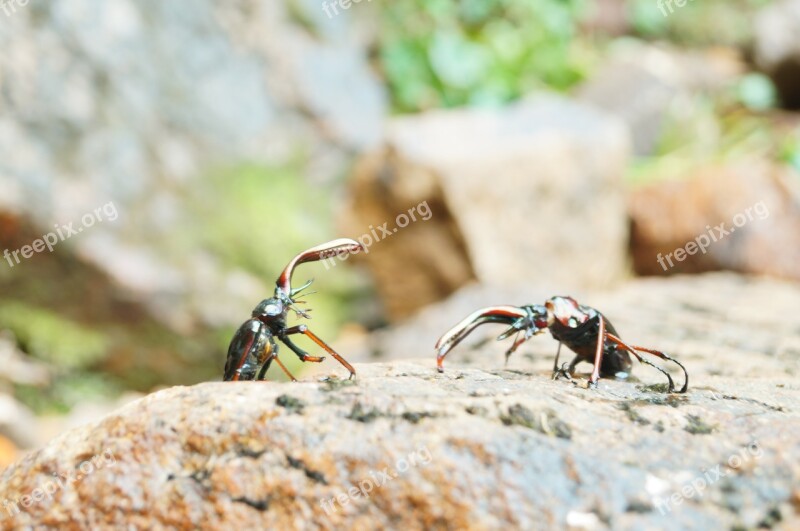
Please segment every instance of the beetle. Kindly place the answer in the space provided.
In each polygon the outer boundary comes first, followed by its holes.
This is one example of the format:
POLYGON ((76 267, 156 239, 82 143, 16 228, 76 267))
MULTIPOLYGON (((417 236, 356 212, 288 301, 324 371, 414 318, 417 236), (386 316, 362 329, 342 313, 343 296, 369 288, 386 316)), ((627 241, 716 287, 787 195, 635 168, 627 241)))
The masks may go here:
POLYGON ((255 307, 250 318, 241 325, 235 333, 229 345, 223 379, 225 381, 254 380, 263 380, 273 360, 292 381, 297 381, 278 357, 278 340, 295 353, 301 361, 320 363, 326 358, 312 356, 294 344, 290 336, 298 334, 305 335, 341 363, 350 373, 350 379, 356 375, 355 368, 304 325, 288 327, 287 322, 289 311, 294 311, 297 316, 310 319, 309 310, 302 310, 296 306, 304 302, 299 300, 299 294, 311 285, 312 280, 297 288, 291 288, 292 277, 295 267, 303 263, 320 260, 334 256, 361 252, 362 248, 361 244, 351 239, 341 238, 324 243, 306 250, 295 256, 283 270, 277 280, 273 297, 263 300, 255 307))
POLYGON ((515 340, 505 353, 506 361, 520 345, 534 336, 548 330, 559 343, 553 368, 553 379, 563 376, 570 379, 578 363, 585 361, 594 364, 588 385, 595 388, 600 377, 626 378, 630 375, 632 367, 631 354, 640 362, 654 367, 665 375, 669 381, 668 392, 673 392, 675 388, 671 375, 641 356, 639 352, 651 354, 659 358, 676 363, 684 372, 684 384, 678 393, 685 393, 688 388, 688 373, 682 364, 661 351, 639 346, 629 345, 623 341, 610 321, 599 311, 591 307, 579 304, 575 299, 565 296, 554 296, 547 300, 544 305, 506 306, 492 306, 475 311, 442 335, 435 345, 438 372, 443 372, 443 360, 447 354, 478 326, 488 323, 497 323, 510 326, 497 339, 502 340, 516 334, 515 340), (577 355, 571 362, 559 368, 558 363, 562 343, 577 355))

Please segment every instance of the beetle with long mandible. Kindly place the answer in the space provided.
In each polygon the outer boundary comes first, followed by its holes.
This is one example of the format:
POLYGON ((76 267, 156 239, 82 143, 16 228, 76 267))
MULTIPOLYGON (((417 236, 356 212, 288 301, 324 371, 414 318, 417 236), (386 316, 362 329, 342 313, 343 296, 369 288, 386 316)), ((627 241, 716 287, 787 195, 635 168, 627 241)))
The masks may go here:
POLYGON ((599 378, 625 378, 630 375, 632 367, 630 353, 640 362, 652 366, 664 374, 669 381, 668 392, 673 392, 675 388, 671 375, 641 356, 640 352, 651 354, 659 358, 676 363, 683 371, 685 379, 684 384, 679 393, 685 393, 688 388, 688 373, 681 363, 660 351, 643 347, 630 345, 621 340, 614 327, 603 314, 593 308, 582 305, 570 297, 555 296, 547 300, 544 305, 508 306, 494 306, 475 311, 443 335, 436 344, 438 371, 443 372, 443 360, 448 353, 478 326, 487 323, 499 323, 510 327, 496 339, 502 340, 516 334, 514 342, 505 354, 507 362, 511 354, 528 339, 547 330, 559 343, 553 369, 553 379, 564 376, 570 380, 577 364, 583 361, 593 363, 593 370, 589 379, 589 385, 595 387, 599 378), (562 343, 577 354, 572 362, 559 368, 558 362, 562 343))
POLYGON ((297 334, 305 335, 341 363, 350 373, 350 378, 355 377, 355 369, 343 358, 304 325, 287 327, 287 318, 290 310, 294 311, 297 316, 310 319, 309 310, 302 310, 296 306, 303 303, 298 296, 302 291, 309 287, 312 280, 297 288, 291 288, 292 275, 296 266, 303 263, 317 261, 334 256, 359 252, 364 249, 359 243, 351 239, 342 238, 330 241, 303 251, 292 259, 279 276, 276 285, 274 296, 259 303, 252 312, 252 317, 240 326, 233 337, 228 350, 223 381, 264 380, 273 359, 292 381, 297 381, 278 358, 277 338, 297 355, 301 361, 318 363, 323 361, 324 357, 311 356, 293 343, 289 336, 297 334))

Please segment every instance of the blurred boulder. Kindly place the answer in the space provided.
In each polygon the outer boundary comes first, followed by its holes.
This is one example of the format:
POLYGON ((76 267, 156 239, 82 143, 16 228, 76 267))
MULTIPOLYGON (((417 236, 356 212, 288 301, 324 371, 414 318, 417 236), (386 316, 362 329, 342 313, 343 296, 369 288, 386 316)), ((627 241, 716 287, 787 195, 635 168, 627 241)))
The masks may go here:
POLYGON ((631 218, 631 245, 635 271, 640 274, 694 273, 722 269, 800 280, 800 179, 791 169, 758 160, 701 169, 684 179, 659 182, 635 189, 630 196, 629 207, 631 218))
POLYGON ((653 154, 667 119, 677 117, 693 105, 691 95, 697 92, 718 90, 731 83, 743 69, 742 62, 732 49, 719 49, 703 52, 684 52, 661 46, 640 44, 626 41, 612 50, 610 59, 598 68, 592 78, 577 89, 576 96, 582 101, 593 104, 623 120, 631 130, 634 154, 641 156, 653 154))
POLYGON ((621 178, 629 157, 629 138, 622 123, 591 107, 551 95, 540 95, 502 109, 439 111, 395 119, 389 124, 384 147, 359 161, 352 184, 352 204, 346 210, 346 227, 350 236, 364 233, 387 222, 391 234, 371 247, 367 260, 392 319, 404 317, 431 301, 440 299, 473 278, 492 286, 507 287, 538 281, 547 282, 557 291, 578 286, 608 286, 624 274, 627 231, 621 178), (406 228, 397 228, 396 217, 424 201, 432 209, 430 220, 413 222, 406 228))
POLYGON ((51 378, 49 369, 45 364, 30 359, 18 350, 15 339, 11 333, 1 330, 3 324, 0 324, 0 384, 5 383, 22 384, 38 386, 42 386, 50 382, 51 378))
MULTIPOLYGON (((41 442, 38 438, 36 433, 37 427, 36 420, 32 412, 27 408, 15 400, 12 396, 0 393, 0 436, 4 437, 10 443, 17 448, 30 448, 35 446, 36 442, 41 442)), ((11 446, 7 444, 6 449, 11 446)))
MULTIPOLYGON (((56 224, 71 223, 111 202, 120 219, 99 223, 65 246, 114 278, 124 277, 131 298, 147 301, 154 316, 183 333, 199 323, 251 309, 235 285, 250 284, 199 252, 174 253, 177 226, 192 226, 187 196, 207 189, 208 171, 235 166, 244 160, 260 164, 285 164, 301 151, 308 162, 303 171, 310 181, 330 182, 347 168, 353 151, 378 144, 387 107, 385 92, 369 63, 366 49, 373 36, 367 3, 331 19, 315 1, 238 0, 224 3, 199 0, 189 9, 156 0, 58 0, 42 3, 12 2, 0 28, 0 108, 4 109, 0 120, 0 210, 26 216, 45 234, 56 224), (215 295, 219 310, 209 317, 205 303, 190 299, 197 292, 215 295)), ((219 216, 231 216, 236 204, 216 204, 219 216)))
POLYGON ((800 109, 800 0, 783 0, 766 5, 755 17, 755 40, 754 47, 756 63, 760 68, 771 76, 785 107, 793 109, 800 109))

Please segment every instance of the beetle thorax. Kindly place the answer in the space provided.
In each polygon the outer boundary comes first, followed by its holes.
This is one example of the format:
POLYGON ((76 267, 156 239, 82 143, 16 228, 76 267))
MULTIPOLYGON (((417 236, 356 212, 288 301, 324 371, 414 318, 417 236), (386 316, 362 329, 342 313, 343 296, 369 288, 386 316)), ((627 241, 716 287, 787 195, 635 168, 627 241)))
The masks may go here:
POLYGON ((252 317, 261 319, 266 318, 274 318, 279 316, 285 312, 285 307, 283 302, 277 298, 270 298, 262 301, 256 306, 252 313, 252 317))

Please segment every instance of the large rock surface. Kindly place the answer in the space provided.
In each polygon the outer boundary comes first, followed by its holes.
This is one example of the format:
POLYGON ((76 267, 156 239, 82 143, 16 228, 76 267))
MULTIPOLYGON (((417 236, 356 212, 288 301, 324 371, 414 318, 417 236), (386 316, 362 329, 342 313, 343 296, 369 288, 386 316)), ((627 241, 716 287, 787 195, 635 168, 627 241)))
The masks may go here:
POLYGON ((622 122, 592 107, 552 95, 539 95, 502 109, 436 111, 417 116, 397 118, 389 124, 384 147, 362 159, 355 173, 352 208, 348 208, 347 231, 352 236, 369 232, 368 228, 387 222, 391 231, 397 216, 424 201, 431 205, 432 219, 422 222, 418 221, 375 244, 367 258, 391 318, 401 318, 455 290, 473 278, 492 286, 511 287, 521 278, 534 278, 559 286, 576 284, 608 286, 624 275, 627 226, 621 181, 629 155, 629 135, 622 122))
POLYGON ((531 356, 526 344, 503 370, 501 346, 490 343, 480 351, 480 366, 466 366, 467 344, 452 353, 443 375, 436 374, 432 357, 381 364, 359 364, 356 382, 308 379, 296 384, 258 383, 211 383, 166 389, 127 406, 99 422, 68 432, 4 471, 0 480, 1 519, 5 529, 41 526, 64 529, 118 527, 196 529, 436 528, 717 529, 769 527, 795 530, 800 524, 800 353, 797 285, 720 274, 691 279, 652 279, 630 284, 618 293, 592 297, 628 338, 673 351, 689 368, 692 383, 687 395, 667 395, 659 390, 660 374, 637 366, 630 381, 602 381, 596 390, 549 378, 553 342, 538 338, 529 344, 546 346, 546 354, 531 356), (72 483, 51 483, 69 472, 72 483))

